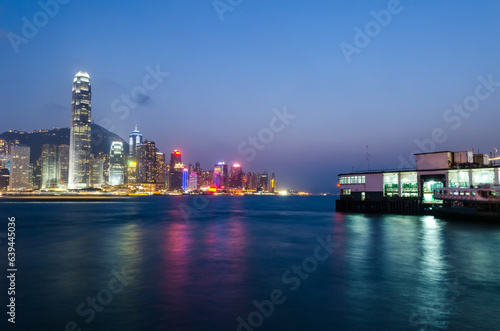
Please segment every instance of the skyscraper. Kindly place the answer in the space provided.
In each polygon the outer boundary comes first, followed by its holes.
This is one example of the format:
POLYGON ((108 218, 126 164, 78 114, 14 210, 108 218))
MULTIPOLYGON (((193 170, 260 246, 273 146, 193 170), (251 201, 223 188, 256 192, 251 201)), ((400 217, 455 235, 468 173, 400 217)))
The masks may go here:
POLYGON ((182 164, 181 153, 179 150, 174 150, 171 154, 170 164, 170 168, 172 169, 176 167, 174 166, 177 164, 182 164))
POLYGON ((90 171, 89 175, 90 181, 90 186, 94 188, 101 188, 104 184, 105 183, 104 176, 104 159, 102 158, 92 158, 90 161, 90 171))
POLYGON ((124 184, 125 158, 124 151, 123 142, 119 141, 113 141, 111 145, 110 152, 110 158, 109 181, 109 185, 113 186, 122 185, 124 184))
POLYGON ((23 190, 31 188, 30 163, 30 147, 28 146, 15 145, 11 147, 11 158, 10 171, 9 190, 23 190))
POLYGON ((58 146, 50 144, 43 144, 42 147, 42 172, 41 187, 42 189, 49 188, 58 188, 58 146))
POLYGON ((182 175, 183 173, 182 180, 182 189, 184 190, 188 190, 189 188, 189 169, 187 168, 183 168, 182 175))
POLYGON ((167 171, 167 167, 165 158, 165 154, 157 151, 156 154, 156 180, 157 188, 162 189, 166 188, 165 187, 167 171))
POLYGON ((184 166, 182 163, 181 152, 175 149, 171 154, 169 176, 169 191, 175 191, 183 189, 183 172, 184 166))
POLYGON ((263 192, 268 192, 269 190, 269 181, 268 174, 265 170, 260 176, 260 187, 261 187, 263 192))
POLYGON ((188 189, 193 191, 198 189, 198 182, 197 180, 198 176, 196 171, 191 171, 189 175, 189 182, 188 189))
POLYGON ((70 138, 69 173, 68 185, 70 189, 88 188, 90 184, 90 178, 91 126, 91 88, 89 75, 85 72, 79 71, 76 75, 73 81, 70 138))
POLYGON ((214 166, 214 186, 218 188, 227 188, 228 186, 228 180, 229 176, 228 175, 228 166, 224 163, 226 162, 219 162, 218 164, 214 166))
POLYGON ((138 129, 136 124, 134 131, 130 134, 129 139, 129 159, 132 163, 137 161, 137 146, 141 145, 143 141, 143 136, 142 134, 138 129))
POLYGON ((229 187, 234 188, 242 188, 243 186, 243 173, 241 165, 237 164, 234 164, 231 168, 229 184, 229 187))
POLYGON ((275 175, 273 172, 271 177, 270 184, 270 188, 269 192, 272 193, 273 193, 277 192, 278 188, 277 187, 277 182, 275 176, 275 175))
POLYGON ((147 183, 152 184, 156 183, 156 149, 154 141, 146 141, 139 145, 137 150, 138 156, 138 177, 137 182, 145 184, 147 183))
POLYGON ((58 150, 58 159, 59 159, 58 163, 59 169, 58 168, 59 176, 58 174, 59 187, 62 188, 67 188, 68 186, 68 182, 69 160, 69 145, 63 144, 64 145, 59 145, 58 150))

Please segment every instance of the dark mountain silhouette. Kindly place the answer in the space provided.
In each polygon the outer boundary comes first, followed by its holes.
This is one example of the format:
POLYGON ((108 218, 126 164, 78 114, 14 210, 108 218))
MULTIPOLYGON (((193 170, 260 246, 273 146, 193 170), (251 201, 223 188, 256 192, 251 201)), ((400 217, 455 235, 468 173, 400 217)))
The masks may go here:
MULTIPOLYGON (((26 132, 14 130, 5 132, 0 135, 0 139, 4 139, 10 143, 12 143, 18 140, 20 144, 31 146, 30 161, 31 163, 35 163, 41 155, 42 147, 43 144, 53 144, 58 145, 65 144, 69 145, 70 141, 70 130, 68 126, 67 128, 55 128, 51 130, 38 130, 34 132, 26 132)), ((129 148, 127 142, 125 141, 117 135, 98 125, 93 123, 91 126, 91 143, 92 153, 96 155, 100 152, 107 154, 109 154, 110 148, 113 141, 122 141, 124 145, 125 154, 128 154, 128 150, 129 148)))

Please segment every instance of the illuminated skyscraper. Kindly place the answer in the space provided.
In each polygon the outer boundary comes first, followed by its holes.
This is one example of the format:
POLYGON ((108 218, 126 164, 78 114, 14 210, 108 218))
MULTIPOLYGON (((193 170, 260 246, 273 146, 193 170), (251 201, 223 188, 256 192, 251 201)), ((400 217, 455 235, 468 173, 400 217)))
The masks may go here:
POLYGON ((263 192, 268 192, 269 190, 269 181, 268 174, 265 170, 260 176, 260 186, 263 192))
POLYGON ((143 136, 139 130, 137 128, 137 124, 134 131, 130 134, 129 139, 129 160, 135 162, 133 161, 137 161, 137 146, 141 145, 143 141, 143 136))
POLYGON ((156 183, 158 188, 160 189, 164 189, 165 187, 166 177, 167 171, 167 167, 164 153, 156 152, 156 183))
POLYGON ((181 152, 175 149, 171 154, 169 176, 169 181, 168 179, 169 187, 169 191, 175 191, 183 189, 183 172, 184 166, 182 163, 181 152))
POLYGON ((127 184, 133 184, 137 183, 138 165, 138 147, 142 144, 143 136, 138 129, 136 124, 134 131, 130 134, 129 139, 129 153, 127 167, 126 172, 127 170, 127 184))
POLYGON ((137 150, 138 158, 138 177, 137 182, 145 184, 147 183, 152 184, 156 183, 156 153, 157 151, 154 142, 145 140, 142 144, 138 146, 137 150))
POLYGON ((242 188, 243 186, 243 174, 242 167, 238 164, 234 164, 231 168, 229 183, 229 187, 234 188, 242 188))
POLYGON ((182 189, 184 190, 188 190, 189 186, 189 169, 187 168, 183 168, 182 174, 182 189))
POLYGON ((68 186, 69 159, 69 145, 64 144, 58 146, 58 186, 61 188, 67 188, 68 186))
POLYGON ((58 188, 58 145, 44 144, 42 147, 42 172, 41 187, 42 189, 49 188, 58 188))
POLYGON ((90 78, 88 73, 80 71, 76 75, 73 82, 70 139, 69 170, 69 176, 68 185, 70 189, 88 188, 90 184, 90 173, 91 131, 91 91, 90 78))
POLYGON ((228 165, 225 164, 225 162, 219 162, 218 164, 214 166, 214 186, 218 188, 227 188, 228 186, 228 178, 229 180, 228 171, 228 165))
POLYGON ((170 164, 170 168, 172 169, 176 167, 174 166, 177 164, 182 164, 181 153, 180 151, 176 150, 174 150, 171 154, 170 164))
POLYGON ((189 182, 188 189, 191 190, 197 190, 199 186, 198 185, 198 180, 197 182, 198 175, 196 171, 192 171, 189 175, 189 182))
POLYGON ((90 172, 89 176, 90 180, 90 186, 94 188, 99 188, 103 186, 105 182, 104 177, 104 159, 100 158, 92 158, 90 161, 90 172))
POLYGON ((42 153, 40 162, 40 166, 38 166, 38 160, 34 170, 34 185, 36 186, 40 185, 40 188, 44 189, 49 188, 67 188, 68 175, 69 145, 60 145, 44 144, 42 147, 42 153), (36 182, 37 180, 41 183, 36 182))
POLYGON ((15 145, 11 147, 11 156, 10 173, 9 190, 24 190, 28 189, 32 187, 30 172, 30 147, 28 146, 15 145))
POLYGON ((109 185, 113 186, 122 185, 124 184, 125 158, 124 151, 123 142, 119 141, 113 141, 110 150, 110 157, 109 180, 109 185))

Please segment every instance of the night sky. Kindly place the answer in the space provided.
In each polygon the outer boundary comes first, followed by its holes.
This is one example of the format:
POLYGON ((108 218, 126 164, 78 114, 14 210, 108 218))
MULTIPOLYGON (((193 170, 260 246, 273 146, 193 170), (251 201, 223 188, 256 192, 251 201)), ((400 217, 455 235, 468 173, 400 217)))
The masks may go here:
POLYGON ((428 0, 370 1, 206 0, 118 1, 66 1, 47 15, 37 1, 4 0, 0 4, 0 90, 1 132, 11 129, 30 131, 37 129, 69 126, 73 76, 81 69, 91 76, 93 121, 126 138, 137 123, 145 139, 153 140, 161 151, 169 154, 174 149, 182 150, 184 163, 200 161, 202 168, 209 169, 219 161, 242 163, 244 171, 275 172, 281 189, 336 192, 337 173, 366 169, 365 150, 369 144, 369 169, 406 167, 411 152, 479 149, 481 153, 489 153, 500 147, 499 133, 500 69, 500 1, 434 1, 428 0), (260 134, 258 151, 249 153, 249 137, 260 134), (285 124, 272 118, 286 110, 290 117, 285 124), (39 24, 36 32, 22 26, 39 24), (121 95, 136 94, 126 103, 121 95), (161 71, 155 80, 149 72, 161 71))

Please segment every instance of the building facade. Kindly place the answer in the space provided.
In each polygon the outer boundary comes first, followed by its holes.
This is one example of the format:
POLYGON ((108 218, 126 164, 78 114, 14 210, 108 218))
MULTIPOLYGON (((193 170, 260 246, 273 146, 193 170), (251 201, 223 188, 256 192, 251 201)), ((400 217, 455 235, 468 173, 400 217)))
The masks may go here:
POLYGON ((32 188, 32 178, 30 170, 30 146, 14 145, 11 148, 11 153, 10 172, 9 185, 8 189, 13 191, 22 190, 27 190, 32 188))
POLYGON ((460 152, 443 151, 445 152, 426 153, 416 154, 417 160, 417 169, 412 169, 388 171, 375 171, 340 174, 338 184, 340 191, 341 199, 366 200, 380 200, 388 198, 417 198, 423 203, 439 203, 439 199, 434 199, 434 190, 441 188, 476 188, 487 185, 492 186, 499 186, 499 166, 490 165, 488 154, 474 154, 470 151, 460 152))
POLYGON ((157 188, 160 189, 165 189, 166 185, 167 172, 167 168, 165 154, 157 151, 156 154, 156 180, 157 188))
POLYGON ((143 141, 143 136, 142 134, 138 129, 136 124, 134 131, 129 135, 129 160, 133 161, 137 161, 137 147, 141 145, 143 141))
POLYGON ((153 141, 146 141, 139 145, 137 150, 138 156, 138 163, 137 182, 145 184, 156 184, 156 154, 157 150, 153 141))
POLYGON ((243 172, 242 168, 240 164, 234 164, 231 168, 230 174, 229 185, 230 188, 242 188, 243 186, 243 172))
POLYGON ((169 174, 168 183, 170 191, 177 191, 183 189, 183 175, 184 165, 182 162, 182 156, 180 150, 175 150, 171 153, 171 157, 169 167, 169 174))
POLYGON ((78 189, 90 187, 90 165, 91 143, 91 89, 90 78, 88 73, 80 71, 76 75, 73 81, 71 115, 70 140, 69 169, 69 176, 68 185, 70 189, 78 189))
POLYGON ((228 188, 229 182, 228 165, 223 162, 219 162, 218 164, 214 166, 214 186, 219 189, 228 188))
POLYGON ((109 185, 114 186, 124 185, 125 181, 125 159, 123 142, 119 141, 113 141, 110 150, 109 173, 109 185))

